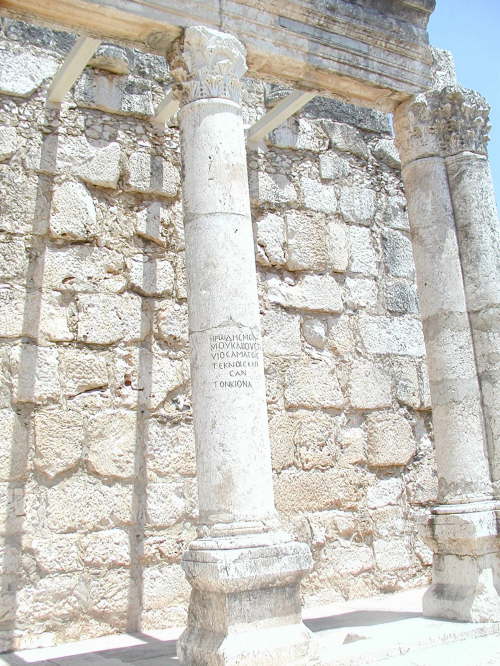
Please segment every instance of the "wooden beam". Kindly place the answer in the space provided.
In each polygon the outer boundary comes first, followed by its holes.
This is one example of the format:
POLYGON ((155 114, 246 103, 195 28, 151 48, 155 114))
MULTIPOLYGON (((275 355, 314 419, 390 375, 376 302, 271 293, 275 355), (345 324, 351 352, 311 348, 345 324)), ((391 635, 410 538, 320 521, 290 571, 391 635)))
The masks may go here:
POLYGON ((255 148, 260 145, 263 139, 273 130, 282 124, 291 116, 298 111, 317 95, 317 92, 310 92, 296 91, 285 98, 281 101, 250 128, 247 134, 247 143, 250 149, 255 148))
POLYGON ((80 36, 56 74, 50 87, 48 94, 48 102, 55 104, 61 103, 68 92, 79 77, 90 59, 102 41, 86 36, 80 36))
POLYGON ((170 121, 179 108, 179 102, 174 94, 173 89, 170 89, 165 97, 155 110, 155 114, 152 122, 159 125, 165 125, 170 121))

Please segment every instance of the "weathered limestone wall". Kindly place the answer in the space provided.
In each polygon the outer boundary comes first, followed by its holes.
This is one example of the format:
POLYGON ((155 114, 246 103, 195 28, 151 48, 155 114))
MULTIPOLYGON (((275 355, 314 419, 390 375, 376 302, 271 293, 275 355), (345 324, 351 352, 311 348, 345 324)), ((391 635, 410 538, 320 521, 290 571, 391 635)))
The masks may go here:
MULTIPOLYGON (((72 44, 71 36, 4 20, 0 34, 0 420, 0 565, 1 571, 0 646, 35 646, 127 629, 160 627, 184 622, 189 589, 178 561, 194 535, 197 503, 191 414, 178 129, 156 130, 149 120, 170 76, 163 59, 107 46, 88 68, 59 112, 45 107, 48 82, 72 44)), ((436 495, 423 341, 415 296, 414 269, 397 154, 384 116, 319 99, 270 137, 268 153, 249 153, 249 160, 277 506, 288 529, 312 546, 316 567, 302 585, 307 602, 370 594, 427 583, 431 553, 417 537, 416 522, 436 495)), ((244 96, 247 125, 265 112, 264 85, 248 80, 244 96)), ((267 105, 280 91, 268 92, 267 105)))

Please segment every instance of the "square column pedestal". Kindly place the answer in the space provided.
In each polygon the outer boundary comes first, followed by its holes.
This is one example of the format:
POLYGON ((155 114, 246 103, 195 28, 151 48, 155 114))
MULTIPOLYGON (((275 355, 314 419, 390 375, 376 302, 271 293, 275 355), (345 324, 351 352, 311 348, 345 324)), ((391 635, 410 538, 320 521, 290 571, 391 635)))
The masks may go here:
POLYGON ((309 654, 311 633, 301 621, 300 579, 311 567, 311 556, 307 545, 291 541, 265 545, 249 545, 238 547, 238 538, 217 539, 217 541, 200 539, 194 542, 183 558, 182 566, 192 587, 187 628, 178 641, 178 654, 183 664, 194 666, 221 666, 229 664, 264 666, 306 664, 309 654))
POLYGON ((452 505, 437 507, 422 529, 422 536, 433 551, 433 583, 424 596, 423 607, 424 615, 463 621, 482 622, 500 621, 500 555, 498 547, 499 539, 500 511, 493 502, 464 505, 452 505))

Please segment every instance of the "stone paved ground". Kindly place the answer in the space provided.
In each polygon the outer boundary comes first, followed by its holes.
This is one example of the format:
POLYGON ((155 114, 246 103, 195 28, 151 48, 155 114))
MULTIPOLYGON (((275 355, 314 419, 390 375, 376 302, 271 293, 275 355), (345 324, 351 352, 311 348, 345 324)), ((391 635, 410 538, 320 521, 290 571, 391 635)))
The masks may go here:
MULTIPOLYGON (((419 589, 390 595, 307 609, 304 614, 308 625, 314 633, 317 650, 316 657, 311 659, 310 666, 361 666, 376 663, 388 666, 497 666, 500 662, 500 624, 471 624, 427 619, 422 617, 420 611, 423 589, 419 589)), ((4 655, 0 659, 0 666, 23 666, 29 664, 42 666, 180 666, 175 654, 175 640, 182 629, 170 629, 138 635, 121 634, 61 645, 57 647, 26 650, 4 655)))

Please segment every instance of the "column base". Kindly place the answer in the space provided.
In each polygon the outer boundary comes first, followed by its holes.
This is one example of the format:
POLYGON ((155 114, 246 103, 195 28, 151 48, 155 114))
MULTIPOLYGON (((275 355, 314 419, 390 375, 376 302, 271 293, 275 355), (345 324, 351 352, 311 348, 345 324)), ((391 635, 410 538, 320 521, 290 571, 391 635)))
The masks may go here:
POLYGON ((230 548, 202 549, 203 539, 197 540, 183 558, 183 568, 192 587, 187 628, 178 640, 177 653, 182 664, 193 666, 272 666, 305 664, 309 656, 311 633, 301 621, 300 578, 311 569, 312 561, 310 551, 305 544, 290 541, 271 545, 235 548, 234 537, 230 548))
POLYGON ((500 513, 491 505, 477 503, 468 505, 449 507, 437 507, 425 526, 422 535, 434 551, 433 562, 433 583, 423 598, 423 614, 428 617, 436 617, 469 622, 493 622, 500 621, 500 540, 499 525, 500 513), (448 508, 461 513, 447 513, 448 508), (482 506, 487 506, 486 510, 481 510, 482 506))

